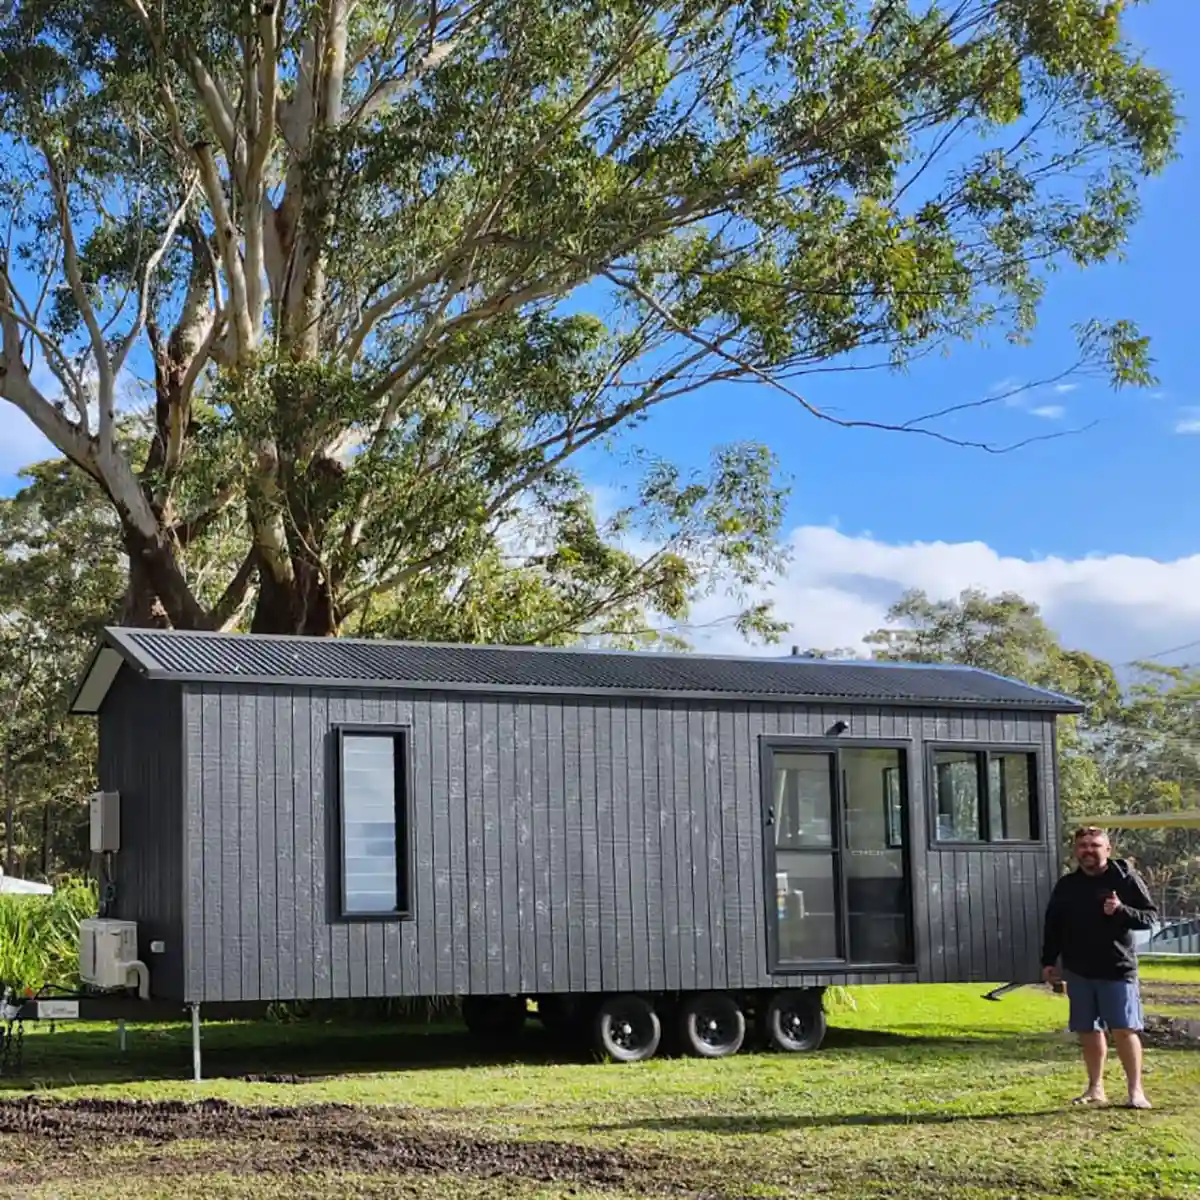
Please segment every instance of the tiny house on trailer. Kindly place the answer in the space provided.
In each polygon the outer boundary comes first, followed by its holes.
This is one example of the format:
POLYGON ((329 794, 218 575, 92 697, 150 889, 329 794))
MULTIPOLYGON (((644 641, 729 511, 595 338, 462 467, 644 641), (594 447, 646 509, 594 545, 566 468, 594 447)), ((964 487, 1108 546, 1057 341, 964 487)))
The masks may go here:
POLYGON ((813 1049, 822 1038, 821 992, 833 983, 1037 980, 1041 915, 1059 868, 1055 718, 1082 710, 1072 700, 982 671, 942 666, 413 643, 109 629, 78 686, 71 710, 99 717, 99 795, 93 798, 93 847, 101 854, 108 903, 86 932, 85 975, 95 987, 140 984, 141 995, 191 1006, 196 1029, 201 1006, 328 998, 461 997, 469 1027, 495 1038, 519 1028, 532 999, 544 1024, 589 1037, 611 1058, 648 1058, 672 1030, 688 1052, 712 1056, 738 1050, 749 1018, 778 1049, 813 1049))

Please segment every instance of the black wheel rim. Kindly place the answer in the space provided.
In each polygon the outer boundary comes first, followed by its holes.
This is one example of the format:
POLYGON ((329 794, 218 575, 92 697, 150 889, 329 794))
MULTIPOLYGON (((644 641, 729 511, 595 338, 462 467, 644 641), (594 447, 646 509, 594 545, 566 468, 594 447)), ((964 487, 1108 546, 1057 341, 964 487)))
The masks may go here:
POLYGON ((610 1016, 609 1037, 614 1047, 626 1053, 637 1053, 650 1045, 653 1039, 653 1024, 648 1014, 630 1005, 616 1010, 610 1016))
POLYGON ((728 1011, 716 1006, 705 1006, 696 1012, 694 1020, 696 1038, 702 1044, 712 1049, 724 1048, 736 1039, 736 1022, 728 1011))
POLYGON ((809 1035, 811 1023, 809 1013, 799 1006, 789 1005, 781 1009, 779 1015, 780 1032, 785 1039, 792 1042, 804 1042, 809 1035))

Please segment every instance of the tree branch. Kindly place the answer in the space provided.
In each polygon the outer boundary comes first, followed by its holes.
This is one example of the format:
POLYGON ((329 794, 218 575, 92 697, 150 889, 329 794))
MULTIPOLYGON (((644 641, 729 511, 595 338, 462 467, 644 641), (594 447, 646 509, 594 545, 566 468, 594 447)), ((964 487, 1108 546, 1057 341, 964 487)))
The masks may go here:
POLYGON ((210 147, 204 143, 197 143, 193 149, 200 168, 201 178, 216 228, 216 235, 228 282, 237 361, 245 363, 255 347, 255 331, 248 305, 246 276, 237 237, 225 199, 222 185, 210 147))
POLYGON ((140 284, 138 309, 132 326, 112 359, 112 371, 114 378, 119 375, 146 322, 150 289, 153 277, 175 238, 184 219, 196 189, 197 181, 194 177, 189 183, 183 200, 172 215, 162 239, 147 260, 140 284))
POLYGON ((45 146, 41 148, 56 209, 64 250, 64 268, 72 296, 88 331, 91 347, 97 370, 99 411, 99 437, 102 446, 112 446, 114 415, 114 373, 103 333, 83 282, 66 187, 56 163, 45 146))
POLYGON ((1085 432, 1096 425, 1095 421, 1081 428, 1028 437, 1015 442, 999 446, 992 443, 957 438, 915 423, 892 423, 858 419, 840 418, 822 409, 754 364, 727 351, 683 323, 656 298, 632 281, 622 278, 611 270, 605 270, 600 273, 615 285, 634 294, 684 337, 737 367, 744 374, 753 377, 793 399, 814 417, 842 428, 862 428, 890 432, 917 434, 957 447, 979 449, 991 454, 1009 453, 1028 445, 1085 432))
POLYGON ((247 304, 256 339, 264 328, 266 300, 265 223, 267 219, 265 174, 276 129, 276 101, 278 76, 276 14, 273 0, 267 0, 259 10, 257 38, 258 71, 251 71, 248 60, 246 86, 249 99, 249 134, 252 144, 245 176, 243 215, 245 246, 247 304))
POLYGON ((237 182, 244 184, 246 171, 245 152, 235 124, 235 115, 215 81, 200 58, 193 52, 188 52, 185 63, 211 127, 226 156, 232 175, 237 182))
POLYGON ((211 501, 200 511, 174 525, 170 532, 172 537, 182 548, 186 549, 209 528, 221 516, 228 505, 237 495, 239 490, 236 484, 231 482, 225 484, 216 492, 211 501))
POLYGON ((243 614, 250 598, 250 586, 258 572, 259 563, 257 550, 252 547, 248 552, 237 572, 211 611, 209 624, 212 629, 219 631, 225 631, 234 624, 243 614))
POLYGON ((472 31, 477 28, 488 8, 488 3, 478 3, 467 19, 441 42, 436 42, 436 28, 447 16, 451 19, 470 8, 470 4, 460 4, 440 13, 434 3, 431 8, 429 45, 424 54, 398 77, 382 81, 370 89, 348 120, 350 124, 366 122, 387 107, 401 100, 420 84, 423 78, 446 62, 472 31))
POLYGON ((18 366, 27 371, 21 351, 22 341, 19 331, 22 329, 30 333, 41 347, 49 368, 63 387, 65 395, 80 417, 80 427, 84 434, 90 434, 90 418, 87 407, 85 390, 82 381, 58 344, 45 333, 29 316, 13 307, 11 301, 16 298, 26 308, 13 287, 6 270, 0 269, 0 285, 4 289, 0 294, 8 299, 0 299, 0 320, 14 323, 18 331, 16 338, 18 366))
POLYGON ((18 407, 49 441, 56 446, 89 476, 103 483, 86 426, 80 427, 72 422, 33 385, 22 356, 22 324, 13 307, 7 270, 0 271, 0 396, 18 407))

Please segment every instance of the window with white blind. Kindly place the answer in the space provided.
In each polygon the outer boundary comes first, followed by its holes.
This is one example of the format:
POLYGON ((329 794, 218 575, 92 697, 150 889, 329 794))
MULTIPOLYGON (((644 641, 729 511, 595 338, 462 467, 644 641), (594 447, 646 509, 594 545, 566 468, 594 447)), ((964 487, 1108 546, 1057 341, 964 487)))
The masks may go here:
POLYGON ((340 891, 342 916, 347 919, 402 918, 411 915, 411 886, 409 865, 408 774, 408 731, 344 729, 338 731, 339 763, 340 891))

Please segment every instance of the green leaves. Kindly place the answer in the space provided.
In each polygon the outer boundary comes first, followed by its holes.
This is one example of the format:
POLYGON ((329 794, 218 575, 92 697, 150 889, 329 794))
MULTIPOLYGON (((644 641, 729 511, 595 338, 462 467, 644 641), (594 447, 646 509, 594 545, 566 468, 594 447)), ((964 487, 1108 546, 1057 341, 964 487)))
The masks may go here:
MULTIPOLYGON (((1122 40, 1121 5, 1095 0, 655 0, 505 0, 423 7, 387 0, 315 0, 257 10, 226 0, 187 0, 171 5, 20 0, 0 23, 0 130, 15 150, 6 164, 17 254, 35 282, 21 302, 78 376, 106 381, 115 346, 144 337, 126 362, 154 370, 155 414, 147 459, 93 459, 91 435, 59 438, 162 558, 153 571, 176 619, 198 620, 187 589, 218 599, 207 620, 226 619, 235 593, 275 597, 258 615, 258 628, 322 611, 313 628, 327 633, 346 621, 453 624, 444 595, 460 595, 457 572, 480 571, 471 628, 518 628, 485 616, 483 595, 502 596, 530 630, 556 602, 593 630, 607 579, 614 629, 632 630, 638 604, 677 621, 718 565, 741 591, 776 569, 778 492, 765 459, 740 450, 697 483, 646 462, 639 574, 613 530, 585 518, 575 465, 583 453, 636 453, 638 428, 654 408, 715 384, 751 381, 800 395, 799 377, 838 365, 906 367, 916 356, 993 328, 1017 343, 1030 337, 1050 274, 1115 258, 1138 214, 1137 187, 1173 156, 1177 119, 1171 90, 1122 40), (556 574, 514 578, 496 532, 519 518, 538 523, 556 574), (191 567, 197 527, 222 528, 220 581, 191 567), (566 603, 568 565, 582 591, 566 603)), ((1120 387, 1150 380, 1149 344, 1125 315, 1080 327, 1081 359, 1120 387)), ((942 436, 904 412, 877 426, 942 436)), ((774 618, 747 603, 748 627, 767 634, 774 618)))
POLYGON ((889 625, 868 635, 864 640, 876 648, 874 657, 899 661, 948 662, 977 667, 1055 691, 1089 705, 1089 720, 1102 720, 1112 715, 1120 701, 1119 688, 1110 665, 1082 651, 1064 649, 1040 615, 1037 606, 1011 591, 991 596, 977 589, 966 589, 957 598, 933 601, 920 589, 907 591, 888 611, 889 625))
MULTIPOLYGON (((947 662, 980 667, 1054 691, 1087 704, 1085 716, 1060 718, 1057 724, 1059 787, 1064 838, 1077 823, 1104 813, 1180 811, 1200 806, 1200 670, 1143 664, 1132 686, 1121 687, 1111 665, 1086 652, 1063 647, 1034 604, 1012 592, 992 596, 970 588, 954 599, 932 600, 920 589, 908 592, 888 610, 888 625, 864 638, 876 657, 898 661, 947 662)), ((1154 882, 1156 900, 1169 912, 1190 911, 1200 898, 1195 871, 1195 849, 1186 830, 1124 830, 1118 852, 1135 857, 1144 876, 1154 882)))

